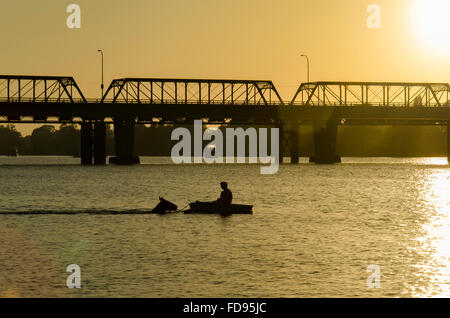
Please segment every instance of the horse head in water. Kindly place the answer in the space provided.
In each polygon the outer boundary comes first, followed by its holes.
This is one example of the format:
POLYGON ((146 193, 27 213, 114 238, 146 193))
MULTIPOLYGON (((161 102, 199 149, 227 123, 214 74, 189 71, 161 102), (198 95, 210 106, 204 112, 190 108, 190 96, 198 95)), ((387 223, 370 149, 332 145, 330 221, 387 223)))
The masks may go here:
POLYGON ((168 201, 161 197, 159 197, 160 202, 159 203, 152 211, 152 212, 159 213, 165 213, 169 211, 175 211, 178 209, 177 205, 174 204, 168 201))

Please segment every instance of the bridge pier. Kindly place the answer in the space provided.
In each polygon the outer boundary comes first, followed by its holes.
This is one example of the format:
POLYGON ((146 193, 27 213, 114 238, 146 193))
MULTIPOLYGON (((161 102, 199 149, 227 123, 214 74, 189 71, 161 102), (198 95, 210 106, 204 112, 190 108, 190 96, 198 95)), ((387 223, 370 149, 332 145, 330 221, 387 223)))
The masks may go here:
POLYGON ((116 157, 110 158, 110 163, 122 165, 126 165, 139 164, 139 158, 134 155, 135 129, 135 118, 114 118, 114 129, 115 147, 115 151, 116 157))
POLYGON ((96 122, 94 125, 94 164, 97 165, 105 165, 106 163, 106 124, 103 122, 96 122))
POLYGON ((448 119, 447 124, 447 158, 449 165, 450 163, 450 119, 448 119))
POLYGON ((276 128, 280 129, 279 130, 279 163, 282 164, 283 164, 284 160, 284 152, 285 148, 284 135, 284 126, 281 122, 276 125, 276 128))
POLYGON ((321 164, 332 164, 341 162, 341 158, 336 153, 337 136, 338 128, 338 122, 336 118, 331 117, 329 120, 317 119, 313 120, 313 134, 315 150, 315 156, 310 158, 310 162, 321 164))
POLYGON ((92 123, 90 122, 84 122, 82 123, 81 124, 81 139, 80 150, 81 164, 84 165, 92 165, 92 160, 93 134, 92 123))
POLYGON ((291 136, 290 141, 291 139, 291 146, 290 152, 291 158, 291 164, 298 164, 299 162, 299 129, 300 129, 298 121, 292 121, 291 124, 291 136))

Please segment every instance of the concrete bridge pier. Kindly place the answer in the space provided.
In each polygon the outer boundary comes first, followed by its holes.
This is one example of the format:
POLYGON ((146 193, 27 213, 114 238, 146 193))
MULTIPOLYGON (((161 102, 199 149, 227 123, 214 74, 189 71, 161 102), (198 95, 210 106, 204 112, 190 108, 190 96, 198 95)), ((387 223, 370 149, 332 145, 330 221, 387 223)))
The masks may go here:
POLYGON ((328 120, 318 119, 313 120, 313 134, 315 150, 315 156, 310 158, 310 162, 321 164, 332 164, 341 162, 341 158, 337 155, 336 146, 337 142, 338 122, 336 118, 332 117, 328 120))
POLYGON ((447 124, 447 158, 449 165, 450 163, 450 119, 448 119, 447 124))
POLYGON ((300 156, 299 147, 299 129, 300 129, 298 121, 292 121, 291 124, 291 136, 290 140, 291 142, 290 146, 291 146, 290 152, 291 156, 291 164, 298 164, 299 162, 299 154, 300 156))
POLYGON ((106 163, 106 124, 103 122, 95 122, 94 127, 94 164, 97 165, 105 165, 106 163))
POLYGON ((115 151, 116 157, 110 158, 110 163, 122 165, 126 165, 139 164, 139 158, 135 156, 134 152, 135 132, 135 118, 114 118, 114 127, 115 147, 115 151))
POLYGON ((80 150, 81 164, 84 165, 92 165, 92 161, 93 141, 93 127, 91 122, 84 122, 82 123, 81 124, 81 139, 80 150))
POLYGON ((284 160, 285 148, 286 142, 285 144, 284 132, 285 134, 284 128, 284 124, 280 122, 274 127, 279 129, 279 163, 282 164, 283 164, 284 160))

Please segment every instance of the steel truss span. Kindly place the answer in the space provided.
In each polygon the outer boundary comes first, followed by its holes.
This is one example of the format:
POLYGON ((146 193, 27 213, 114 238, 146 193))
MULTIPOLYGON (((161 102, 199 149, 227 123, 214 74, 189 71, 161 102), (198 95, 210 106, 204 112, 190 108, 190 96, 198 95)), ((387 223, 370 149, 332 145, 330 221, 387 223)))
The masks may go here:
POLYGON ((291 102, 291 105, 316 106, 370 106, 399 107, 450 107, 450 86, 446 83, 393 83, 371 82, 316 82, 312 83, 302 83, 291 102))
POLYGON ((86 100, 73 77, 43 76, 31 76, 9 75, 0 75, 0 100, 7 102, 42 102, 49 103, 53 102, 62 103, 66 102, 71 103, 81 102, 86 103, 86 100))
POLYGON ((302 83, 290 103, 283 101, 272 81, 256 80, 176 79, 148 78, 132 78, 116 79, 112 81, 101 101, 86 99, 73 77, 65 76, 40 76, 0 75, 0 102, 11 103, 67 104, 89 103, 94 107, 125 103, 136 104, 177 105, 219 105, 254 106, 366 106, 422 108, 442 108, 450 106, 450 85, 446 83, 411 83, 367 82, 322 82, 302 83))
POLYGON ((106 92, 103 98, 103 102, 122 103, 173 104, 201 104, 240 105, 283 105, 283 102, 277 90, 271 81, 244 80, 219 80, 197 79, 180 79, 127 78, 113 80, 106 92))

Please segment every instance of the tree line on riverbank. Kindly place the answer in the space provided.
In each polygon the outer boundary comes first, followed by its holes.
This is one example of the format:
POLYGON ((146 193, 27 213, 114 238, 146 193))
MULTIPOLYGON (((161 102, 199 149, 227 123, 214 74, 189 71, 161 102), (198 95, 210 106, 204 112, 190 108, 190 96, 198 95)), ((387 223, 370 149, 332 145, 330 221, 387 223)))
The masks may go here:
MULTIPOLYGON (((7 125, 0 125, 0 155, 4 156, 13 153, 17 150, 18 154, 23 155, 45 155, 68 156, 78 156, 80 153, 80 129, 78 125, 64 124, 57 128, 53 125, 44 125, 33 130, 31 135, 23 136, 12 123, 7 125)), ((156 125, 149 127, 142 125, 137 125, 135 133, 135 147, 137 155, 152 156, 170 156, 171 150, 174 143, 171 140, 171 133, 174 127, 160 125, 156 125)), ((114 133, 111 125, 107 125, 106 136, 106 151, 108 156, 114 155, 114 133)))
MULTIPOLYGON (((423 156, 446 156, 447 146, 446 127, 438 126, 340 126, 338 137, 338 153, 343 156, 396 157, 423 156)), ((32 134, 28 136, 23 136, 12 123, 7 125, 0 125, 0 155, 4 156, 13 153, 17 150, 20 155, 50 155, 67 156, 80 155, 80 131, 79 126, 70 124, 60 125, 58 128, 52 125, 44 125, 33 130, 32 134)), ((169 125, 136 125, 135 138, 135 153, 140 156, 170 156, 172 148, 177 141, 171 141, 171 135, 174 127, 169 125)), ((308 156, 314 153, 313 132, 310 126, 300 126, 300 156, 308 156)), ((114 133, 111 126, 107 125, 106 147, 108 156, 114 155, 114 133)), ((289 148, 284 154, 289 155, 289 148)), ((224 130, 224 126, 219 129, 224 130)), ((205 140, 204 145, 208 144, 205 140)))

